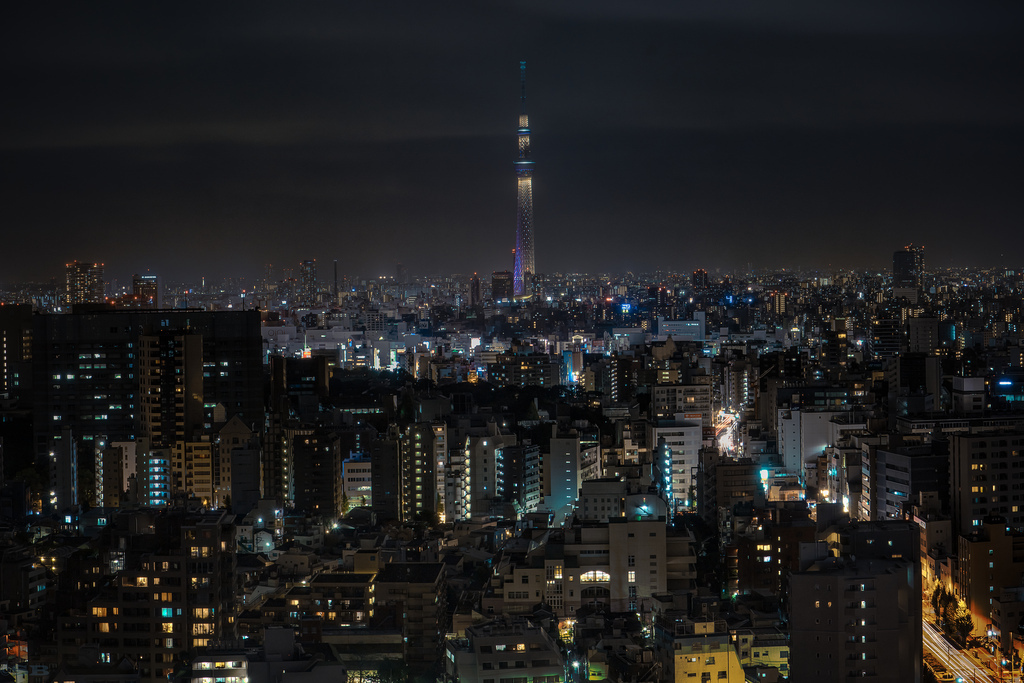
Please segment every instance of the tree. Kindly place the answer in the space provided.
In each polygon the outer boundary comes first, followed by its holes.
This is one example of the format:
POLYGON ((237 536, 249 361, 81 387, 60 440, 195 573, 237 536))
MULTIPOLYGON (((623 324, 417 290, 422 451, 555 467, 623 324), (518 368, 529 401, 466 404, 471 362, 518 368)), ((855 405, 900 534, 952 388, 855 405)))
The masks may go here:
POLYGON ((941 595, 945 590, 940 586, 933 591, 931 598, 931 602, 933 609, 933 611, 937 619, 940 615, 940 603, 941 595))
POLYGON ((940 584, 933 593, 932 598, 932 605, 937 621, 943 621, 946 616, 946 612, 952 600, 952 595, 946 591, 944 587, 940 584))
POLYGON ((968 607, 964 601, 961 600, 956 603, 956 607, 950 610, 951 614, 950 622, 954 633, 958 636, 961 643, 966 644, 967 639, 974 628, 974 620, 968 607))
POLYGON ((936 609, 936 617, 943 626, 944 630, 950 631, 952 619, 951 606, 955 601, 953 595, 948 592, 942 587, 937 592, 938 597, 933 599, 933 605, 936 609))
POLYGON ((350 509, 350 502, 349 498, 345 492, 343 492, 341 502, 341 511, 343 516, 347 514, 350 509))

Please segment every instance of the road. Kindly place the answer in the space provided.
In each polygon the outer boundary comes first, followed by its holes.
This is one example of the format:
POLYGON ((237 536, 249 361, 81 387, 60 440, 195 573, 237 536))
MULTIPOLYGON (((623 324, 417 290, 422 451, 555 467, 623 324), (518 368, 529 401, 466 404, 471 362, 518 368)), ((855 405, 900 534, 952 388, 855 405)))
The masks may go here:
POLYGON ((953 675, 967 683, 991 683, 995 681, 990 671, 949 644, 936 628, 925 619, 923 623, 923 638, 924 650, 933 654, 953 675))

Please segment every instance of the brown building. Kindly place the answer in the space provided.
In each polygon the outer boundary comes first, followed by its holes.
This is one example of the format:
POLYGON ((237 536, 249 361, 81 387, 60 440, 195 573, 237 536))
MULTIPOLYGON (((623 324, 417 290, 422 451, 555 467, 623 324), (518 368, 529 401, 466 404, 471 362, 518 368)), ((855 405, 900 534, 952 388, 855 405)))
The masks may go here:
POLYGON ((921 681, 922 614, 919 528, 913 522, 900 521, 852 523, 842 518, 830 525, 829 518, 839 514, 839 506, 827 505, 818 509, 819 542, 801 563, 801 571, 790 574, 786 591, 791 635, 791 679, 794 683, 841 680, 857 677, 884 682, 921 681))
POLYGON ((982 528, 972 534, 959 537, 957 571, 954 588, 958 597, 966 602, 974 618, 975 634, 984 634, 993 623, 992 615, 993 601, 1003 588, 1020 586, 1024 573, 1024 534, 1009 530, 1005 519, 998 517, 988 517, 983 520, 982 528))
POLYGON ((789 680, 795 683, 850 680, 860 678, 887 683, 903 683, 921 680, 922 636, 920 585, 914 563, 905 560, 828 558, 815 563, 808 570, 791 574, 789 594, 791 673, 789 680))

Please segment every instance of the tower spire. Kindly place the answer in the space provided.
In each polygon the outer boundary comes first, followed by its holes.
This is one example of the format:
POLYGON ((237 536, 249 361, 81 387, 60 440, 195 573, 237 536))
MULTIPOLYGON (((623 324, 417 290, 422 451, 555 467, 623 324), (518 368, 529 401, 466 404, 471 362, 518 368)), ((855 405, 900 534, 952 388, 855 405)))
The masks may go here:
POLYGON ((521 87, 521 114, 526 115, 527 112, 526 107, 526 61, 520 61, 521 87))

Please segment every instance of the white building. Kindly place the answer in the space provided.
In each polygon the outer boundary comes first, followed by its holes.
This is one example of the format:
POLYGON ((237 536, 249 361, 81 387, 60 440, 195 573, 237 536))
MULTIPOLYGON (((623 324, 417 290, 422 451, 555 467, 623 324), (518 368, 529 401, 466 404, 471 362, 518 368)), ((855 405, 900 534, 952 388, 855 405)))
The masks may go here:
POLYGON ((654 454, 654 461, 660 470, 662 479, 658 484, 663 488, 671 510, 675 511, 695 505, 694 494, 690 491, 696 484, 696 474, 699 452, 702 442, 702 425, 700 420, 687 419, 681 414, 677 414, 673 420, 657 420, 648 424, 648 443, 654 454))

